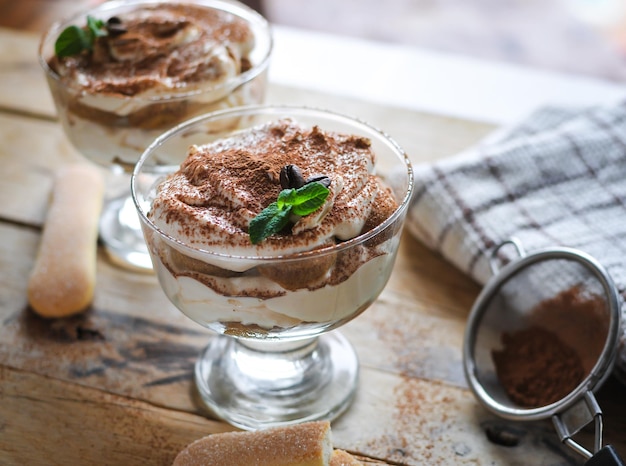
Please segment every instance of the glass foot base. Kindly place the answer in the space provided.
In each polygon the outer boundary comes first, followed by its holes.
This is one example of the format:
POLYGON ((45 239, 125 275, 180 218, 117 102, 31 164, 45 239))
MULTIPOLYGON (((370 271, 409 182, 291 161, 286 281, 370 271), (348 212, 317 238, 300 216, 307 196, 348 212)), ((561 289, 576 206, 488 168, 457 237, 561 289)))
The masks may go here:
POLYGON ((99 224, 99 234, 109 258, 117 265, 132 270, 146 272, 152 272, 152 264, 142 232, 137 212, 131 197, 123 196, 105 202, 99 224))
POLYGON ((291 342, 253 341, 221 336, 215 337, 202 353, 196 364, 195 371, 196 385, 203 401, 216 416, 237 427, 247 430, 255 430, 317 420, 332 420, 345 411, 354 397, 358 379, 358 359, 352 346, 341 334, 335 331, 310 340, 291 342))

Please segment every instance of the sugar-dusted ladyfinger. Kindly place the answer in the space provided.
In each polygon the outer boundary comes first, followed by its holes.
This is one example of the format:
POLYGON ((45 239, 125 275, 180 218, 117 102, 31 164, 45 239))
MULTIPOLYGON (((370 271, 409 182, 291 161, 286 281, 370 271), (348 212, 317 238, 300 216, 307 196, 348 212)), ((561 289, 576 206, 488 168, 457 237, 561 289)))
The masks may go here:
POLYGON ((93 300, 95 284, 98 224, 103 200, 104 182, 101 174, 95 167, 79 164, 62 167, 56 174, 51 202, 42 235, 38 253, 28 282, 28 301, 33 310, 42 316, 51 318, 71 315, 85 310, 93 300))
POLYGON ((173 466, 244 466, 328 466, 332 452, 331 433, 330 424, 326 421, 311 422, 250 432, 232 432, 213 434, 193 442, 178 454, 174 461, 173 466))

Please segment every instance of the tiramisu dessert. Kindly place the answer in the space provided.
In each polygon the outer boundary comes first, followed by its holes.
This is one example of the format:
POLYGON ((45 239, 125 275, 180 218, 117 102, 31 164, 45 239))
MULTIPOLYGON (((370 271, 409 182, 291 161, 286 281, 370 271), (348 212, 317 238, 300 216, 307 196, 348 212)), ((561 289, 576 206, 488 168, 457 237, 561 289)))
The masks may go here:
POLYGON ((62 122, 73 144, 87 157, 105 166, 115 163, 132 167, 143 150, 162 132, 193 116, 223 108, 261 102, 264 94, 267 63, 271 46, 267 24, 259 15, 236 3, 213 0, 190 0, 186 2, 158 2, 150 1, 108 2, 91 13, 50 32, 42 44, 42 61, 62 122), (45 50, 50 44, 54 39, 54 50, 45 50))
POLYGON ((376 297, 387 282, 397 250, 398 228, 394 221, 386 230, 360 240, 356 238, 378 227, 398 209, 398 203, 391 190, 375 172, 376 158, 368 138, 328 131, 316 126, 306 126, 291 118, 280 118, 238 132, 229 137, 199 146, 191 146, 179 170, 158 184, 148 217, 159 233, 149 231, 146 236, 164 290, 183 312, 204 325, 219 323, 223 332, 240 335, 263 334, 309 325, 318 326, 345 322, 366 308, 376 297))

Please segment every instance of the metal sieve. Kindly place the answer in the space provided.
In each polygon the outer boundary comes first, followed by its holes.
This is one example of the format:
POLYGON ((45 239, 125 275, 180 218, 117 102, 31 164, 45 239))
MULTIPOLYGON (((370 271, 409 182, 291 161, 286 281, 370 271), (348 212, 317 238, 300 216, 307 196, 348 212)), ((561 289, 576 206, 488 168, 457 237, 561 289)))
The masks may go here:
POLYGON ((613 446, 602 446, 602 412, 593 394, 610 374, 616 356, 620 315, 618 294, 611 278, 601 264, 584 252, 569 248, 551 248, 527 254, 518 239, 509 239, 495 248, 490 259, 493 276, 485 286, 471 309, 464 339, 464 369, 469 386, 479 401, 490 411, 503 418, 516 421, 531 421, 551 418, 560 440, 587 459, 586 465, 624 465, 613 446), (547 358, 548 351, 525 348, 531 344, 528 331, 552 336, 547 343, 566 348, 573 357, 556 359, 559 369, 568 362, 577 378, 561 388, 566 392, 551 394, 557 398, 547 399, 543 395, 554 388, 552 384, 546 388, 543 378, 556 377, 557 372, 544 369, 539 356, 547 358), (595 436, 593 447, 589 450, 573 439, 580 430, 594 422, 595 436), (535 380, 523 377, 522 370, 541 372, 535 380), (509 248, 511 260, 500 269, 498 264, 509 248), (520 335, 524 338, 515 340, 514 335, 520 335), (528 404, 527 399, 534 400, 535 404, 528 404))

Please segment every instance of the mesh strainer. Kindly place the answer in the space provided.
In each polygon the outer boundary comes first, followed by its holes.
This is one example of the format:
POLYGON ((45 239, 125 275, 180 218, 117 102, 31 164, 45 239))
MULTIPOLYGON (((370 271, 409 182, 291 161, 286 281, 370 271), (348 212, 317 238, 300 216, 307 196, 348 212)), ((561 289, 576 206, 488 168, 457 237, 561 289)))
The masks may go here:
POLYGON ((588 465, 624 465, 612 445, 602 447, 602 413, 593 393, 610 374, 616 354, 620 315, 618 293, 608 273, 595 259, 583 252, 568 248, 553 248, 526 254, 518 239, 504 241, 495 249, 491 258, 492 278, 483 289, 472 308, 467 325, 464 344, 464 369, 471 390, 487 409, 499 416, 510 420, 527 421, 551 418, 561 441, 586 458, 588 465), (595 441, 592 449, 586 448, 572 438, 591 422, 595 427, 595 441), (508 251, 507 244, 518 256, 499 270, 496 258, 508 251))

